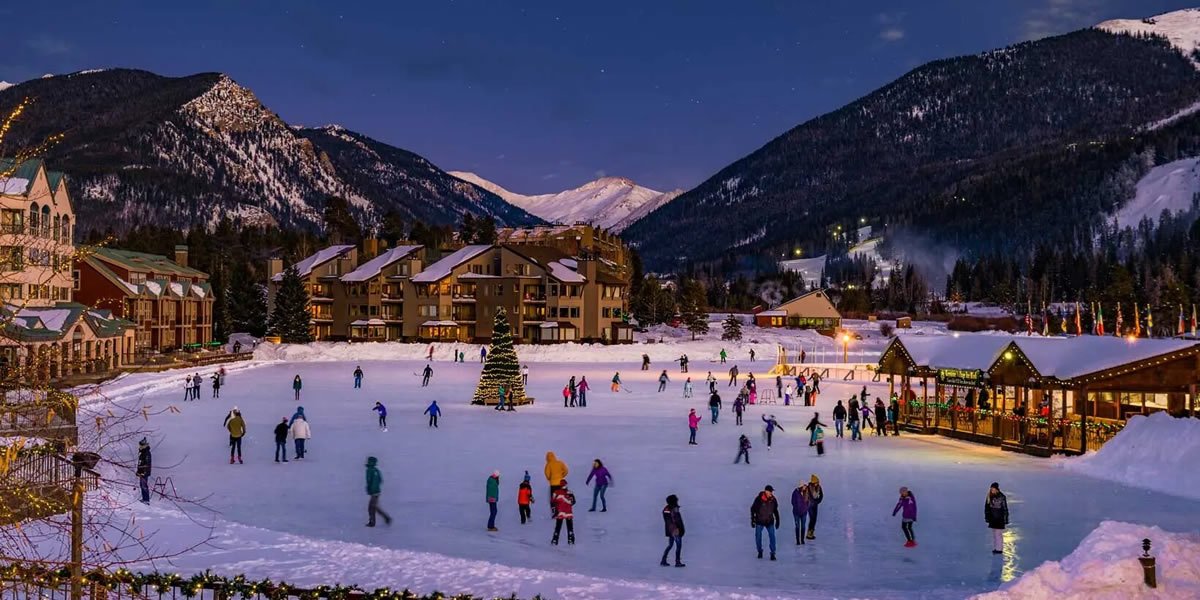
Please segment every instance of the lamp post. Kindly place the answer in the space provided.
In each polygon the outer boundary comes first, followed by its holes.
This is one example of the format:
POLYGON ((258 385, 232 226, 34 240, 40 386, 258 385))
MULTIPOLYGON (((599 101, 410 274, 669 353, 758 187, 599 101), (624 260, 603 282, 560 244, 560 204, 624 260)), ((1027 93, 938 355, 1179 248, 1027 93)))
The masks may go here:
POLYGON ((848 363, 848 345, 850 340, 850 336, 845 333, 842 335, 843 349, 843 363, 848 363))

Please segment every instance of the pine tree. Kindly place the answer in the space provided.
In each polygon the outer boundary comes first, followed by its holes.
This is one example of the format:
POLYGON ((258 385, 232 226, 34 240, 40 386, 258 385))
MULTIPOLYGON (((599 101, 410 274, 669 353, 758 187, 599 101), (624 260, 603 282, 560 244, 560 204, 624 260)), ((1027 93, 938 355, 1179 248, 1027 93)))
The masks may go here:
POLYGON ((229 318, 229 331, 248 333, 256 337, 262 337, 267 331, 267 308, 264 287, 255 280, 249 268, 243 263, 236 266, 232 272, 226 294, 229 318))
POLYGON ((297 269, 293 265, 283 272, 270 321, 270 332, 280 337, 283 343, 306 343, 312 341, 309 321, 310 315, 308 310, 309 296, 304 288, 297 269))
POLYGON ((499 404, 499 387, 504 386, 506 397, 506 402, 514 405, 526 403, 525 392, 520 373, 518 358, 513 346, 511 327, 505 311, 501 308, 497 311, 494 321, 491 347, 486 357, 479 383, 473 397, 472 404, 489 405, 499 404))
POLYGON ((232 333, 229 309, 229 282, 227 276, 227 270, 224 262, 213 266, 210 281, 210 288, 213 294, 214 300, 212 308, 213 322, 213 340, 226 341, 230 333, 232 333))
POLYGON ((721 339, 728 341, 739 341, 742 339, 741 322, 735 315, 729 314, 727 318, 723 321, 722 330, 723 328, 721 339))

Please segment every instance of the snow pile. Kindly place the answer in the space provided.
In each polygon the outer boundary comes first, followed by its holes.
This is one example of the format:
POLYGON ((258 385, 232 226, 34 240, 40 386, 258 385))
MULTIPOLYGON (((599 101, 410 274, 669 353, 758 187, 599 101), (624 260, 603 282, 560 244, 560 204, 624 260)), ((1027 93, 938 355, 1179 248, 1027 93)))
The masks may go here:
POLYGON ((1079 547, 1061 561, 1048 561, 998 591, 975 596, 975 600, 1005 600, 1053 598, 1057 600, 1089 600, 1190 599, 1200 597, 1200 535, 1167 532, 1157 527, 1105 520, 1080 543, 1079 547), (1138 559, 1143 538, 1152 540, 1152 554, 1157 558, 1158 588, 1151 590, 1143 584, 1142 569, 1138 559))
POLYGON ((1137 182, 1135 196, 1117 211, 1113 219, 1118 226, 1136 228, 1143 218, 1149 218, 1156 223, 1164 210, 1175 212, 1183 212, 1191 209, 1195 195, 1200 192, 1200 158, 1193 157, 1179 160, 1155 167, 1137 182))
POLYGON ((1149 416, 1133 416, 1127 423, 1125 428, 1099 450, 1080 457, 1062 460, 1061 466, 1068 470, 1137 487, 1200 500, 1200 471, 1195 468, 1194 458, 1200 454, 1200 419, 1171 417, 1163 411, 1149 416))

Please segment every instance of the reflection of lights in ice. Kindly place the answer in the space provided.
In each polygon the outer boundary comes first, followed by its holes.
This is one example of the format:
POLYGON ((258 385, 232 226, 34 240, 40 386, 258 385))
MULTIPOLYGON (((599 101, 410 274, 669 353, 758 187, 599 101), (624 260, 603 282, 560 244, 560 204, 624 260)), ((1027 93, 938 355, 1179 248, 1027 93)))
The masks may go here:
POLYGON ((1013 529, 1005 529, 1003 545, 1004 551, 1004 560, 1000 578, 1002 583, 1006 583, 1016 578, 1018 574, 1017 542, 1021 539, 1020 533, 1013 529))

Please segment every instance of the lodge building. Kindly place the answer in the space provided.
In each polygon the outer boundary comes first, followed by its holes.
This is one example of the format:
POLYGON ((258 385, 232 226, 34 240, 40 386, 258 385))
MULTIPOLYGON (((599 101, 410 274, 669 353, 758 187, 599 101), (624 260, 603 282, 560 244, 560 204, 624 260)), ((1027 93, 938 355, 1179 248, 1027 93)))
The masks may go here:
POLYGON ((1078 454, 1097 448, 1117 433, 1130 416, 1166 411, 1176 415, 1196 415, 1197 384, 1200 379, 1200 341, 1177 339, 1130 339, 1104 336, 1052 337, 980 336, 895 337, 882 354, 877 368, 901 403, 900 420, 907 428, 1001 446, 1006 449, 1042 455, 1054 453, 1078 454))

